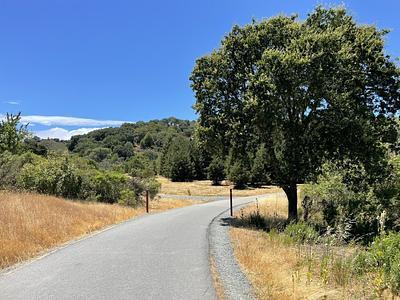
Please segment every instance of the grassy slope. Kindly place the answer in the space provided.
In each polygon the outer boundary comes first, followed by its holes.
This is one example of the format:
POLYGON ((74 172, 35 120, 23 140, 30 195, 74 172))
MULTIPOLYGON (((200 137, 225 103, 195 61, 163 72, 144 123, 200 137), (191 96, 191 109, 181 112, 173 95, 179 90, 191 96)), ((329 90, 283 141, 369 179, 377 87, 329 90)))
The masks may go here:
MULTIPOLYGON (((20 193, 0 191, 0 269, 32 257, 47 249, 51 248, 83 235, 145 213, 144 208, 132 208, 115 205, 70 201, 55 197, 28 193, 20 193)), ((185 200, 173 200, 163 199, 150 202, 150 212, 156 212, 189 205, 196 202, 185 200)))

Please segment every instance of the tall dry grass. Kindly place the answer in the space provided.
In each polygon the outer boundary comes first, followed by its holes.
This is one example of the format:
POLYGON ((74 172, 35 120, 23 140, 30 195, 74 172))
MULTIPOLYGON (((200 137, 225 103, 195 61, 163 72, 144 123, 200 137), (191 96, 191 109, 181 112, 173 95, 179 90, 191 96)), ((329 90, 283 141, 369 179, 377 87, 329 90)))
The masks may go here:
MULTIPOLYGON (((157 179, 161 184, 161 192, 159 193, 165 194, 176 195, 199 196, 229 196, 229 189, 233 187, 227 183, 224 183, 218 186, 213 186, 211 181, 207 180, 196 181, 190 182, 174 182, 164 177, 158 176, 157 179)), ((272 193, 277 191, 277 188, 270 186, 263 186, 258 188, 250 187, 246 189, 240 190, 234 190, 233 192, 235 196, 248 196, 264 194, 272 193)))
MULTIPOLYGON (((145 213, 145 207, 133 208, 116 205, 72 201, 55 197, 35 194, 0 191, 0 269, 32 257, 46 250, 83 235, 145 213)), ((150 212, 157 212, 193 204, 193 201, 164 199, 150 202, 150 212)))
MULTIPOLYGON (((230 234, 234 249, 235 256, 255 288, 257 299, 367 299, 375 297, 373 283, 366 278, 361 278, 352 273, 351 266, 346 256, 350 259, 354 253, 354 248, 346 246, 334 247, 319 245, 297 245, 290 241, 284 234, 274 231, 268 232, 256 229, 244 221, 237 221, 237 227, 231 228, 230 234)), ((259 201, 259 203, 250 205, 235 214, 237 218, 245 220, 258 210, 260 216, 272 223, 276 220, 283 220, 287 215, 287 200, 285 196, 277 194, 275 198, 259 201)))

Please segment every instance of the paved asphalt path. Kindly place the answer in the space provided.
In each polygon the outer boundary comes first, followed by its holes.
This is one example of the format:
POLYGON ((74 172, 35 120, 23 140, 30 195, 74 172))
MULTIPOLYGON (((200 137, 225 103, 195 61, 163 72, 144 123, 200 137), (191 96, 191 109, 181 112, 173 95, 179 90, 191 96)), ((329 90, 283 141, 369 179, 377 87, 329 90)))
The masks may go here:
MULTIPOLYGON (((37 260, 5 273, 0 273, 0 299, 215 299, 216 297, 209 266, 209 250, 207 230, 212 219, 228 208, 228 199, 225 199, 168 211, 161 213, 137 218, 90 237, 71 244, 37 260)), ((234 204, 239 205, 253 201, 257 196, 234 198, 234 204)))

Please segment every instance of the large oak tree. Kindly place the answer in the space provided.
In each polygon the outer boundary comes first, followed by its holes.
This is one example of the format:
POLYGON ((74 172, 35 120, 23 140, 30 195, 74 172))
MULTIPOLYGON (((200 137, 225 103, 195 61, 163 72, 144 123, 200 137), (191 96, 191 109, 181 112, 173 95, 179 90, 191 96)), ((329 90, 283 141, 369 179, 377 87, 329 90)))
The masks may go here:
POLYGON ((220 47, 212 53, 197 60, 191 78, 196 97, 195 108, 199 115, 198 133, 201 140, 213 151, 222 157, 236 152, 238 157, 243 157, 243 153, 251 152, 262 144, 266 146, 268 165, 271 179, 285 191, 289 202, 288 219, 297 219, 297 184, 302 183, 316 172, 324 159, 348 157, 360 160, 372 170, 380 164, 384 151, 381 146, 386 136, 388 125, 399 108, 399 71, 396 65, 384 51, 384 36, 388 32, 369 25, 360 25, 342 8, 329 8, 317 7, 304 21, 294 17, 278 16, 242 27, 236 26, 223 40, 220 47))

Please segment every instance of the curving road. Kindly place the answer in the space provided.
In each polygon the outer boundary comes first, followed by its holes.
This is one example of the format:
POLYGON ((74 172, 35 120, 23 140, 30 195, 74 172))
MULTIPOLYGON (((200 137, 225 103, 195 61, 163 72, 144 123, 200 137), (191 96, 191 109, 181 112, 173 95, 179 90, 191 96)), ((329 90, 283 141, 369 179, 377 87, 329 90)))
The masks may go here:
MULTIPOLYGON (((209 225, 215 217, 228 209, 228 199, 224 199, 137 218, 90 237, 71 244, 37 260, 19 267, 6 273, 0 273, 0 299, 215 299, 216 297, 209 265, 209 249, 207 233, 209 225)), ((241 205, 249 202, 260 196, 234 198, 234 205, 241 205)))

